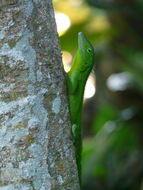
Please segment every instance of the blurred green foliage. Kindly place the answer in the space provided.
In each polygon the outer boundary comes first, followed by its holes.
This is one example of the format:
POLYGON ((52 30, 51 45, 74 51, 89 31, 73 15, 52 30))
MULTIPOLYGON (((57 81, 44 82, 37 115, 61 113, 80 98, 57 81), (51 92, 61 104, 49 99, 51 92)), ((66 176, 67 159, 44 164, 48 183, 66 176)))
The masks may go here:
POLYGON ((129 1, 117 0, 108 1, 106 0, 89 0, 85 1, 67 0, 56 0, 54 6, 55 6, 55 10, 60 11, 68 15, 71 21, 71 26, 60 38, 61 46, 62 50, 67 51, 74 54, 77 48, 77 33, 82 30, 95 47, 95 60, 96 90, 95 96, 85 101, 83 117, 84 115, 83 131, 84 135, 83 144, 83 158, 82 162, 83 168, 83 190, 143 190, 143 118, 143 0, 127 0, 129 1), (112 81, 108 78, 112 76, 112 81))

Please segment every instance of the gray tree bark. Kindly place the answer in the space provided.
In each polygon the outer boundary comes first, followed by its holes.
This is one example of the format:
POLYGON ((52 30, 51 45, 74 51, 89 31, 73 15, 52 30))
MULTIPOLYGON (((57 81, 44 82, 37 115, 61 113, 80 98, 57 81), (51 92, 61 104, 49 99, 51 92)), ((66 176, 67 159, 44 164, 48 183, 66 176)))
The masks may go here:
POLYGON ((0 190, 79 190, 78 178, 70 126, 67 97, 62 65, 61 62, 61 56, 51 0, 0 0, 0 190))

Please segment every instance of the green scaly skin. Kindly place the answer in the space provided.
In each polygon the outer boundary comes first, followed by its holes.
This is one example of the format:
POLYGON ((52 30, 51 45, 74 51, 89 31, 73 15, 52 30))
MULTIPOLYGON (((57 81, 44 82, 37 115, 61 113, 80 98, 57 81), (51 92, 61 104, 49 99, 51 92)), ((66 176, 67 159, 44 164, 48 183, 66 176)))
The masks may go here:
POLYGON ((78 49, 71 68, 67 75, 68 94, 69 98, 70 113, 72 128, 73 135, 73 139, 75 147, 76 159, 78 170, 80 185, 81 183, 81 162, 82 142, 82 132, 81 127, 82 111, 83 97, 85 85, 88 77, 93 67, 94 63, 94 51, 93 47, 89 41, 86 38, 82 32, 81 31, 78 35, 78 49))

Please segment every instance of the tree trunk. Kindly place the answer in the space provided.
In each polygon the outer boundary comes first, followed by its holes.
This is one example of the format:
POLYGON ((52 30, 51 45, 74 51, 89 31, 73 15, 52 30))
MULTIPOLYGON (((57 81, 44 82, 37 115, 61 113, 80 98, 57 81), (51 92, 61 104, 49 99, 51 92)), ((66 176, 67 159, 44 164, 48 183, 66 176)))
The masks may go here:
POLYGON ((61 62, 61 57, 52 4, 50 0, 0 0, 0 190, 79 190, 78 178, 74 150, 71 133, 71 128, 69 118, 68 105, 62 65, 61 62))

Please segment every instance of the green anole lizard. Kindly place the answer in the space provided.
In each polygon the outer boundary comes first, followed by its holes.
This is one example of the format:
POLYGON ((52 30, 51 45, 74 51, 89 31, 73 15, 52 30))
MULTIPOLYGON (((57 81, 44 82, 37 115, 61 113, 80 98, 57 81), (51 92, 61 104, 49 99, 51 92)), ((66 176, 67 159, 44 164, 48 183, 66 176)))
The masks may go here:
POLYGON ((77 164, 78 171, 80 184, 81 184, 81 161, 82 141, 82 135, 81 124, 82 110, 83 98, 85 85, 88 77, 93 67, 94 63, 94 50, 91 44, 86 38, 82 32, 81 32, 79 33, 78 34, 78 49, 71 68, 69 72, 65 75, 67 75, 67 79, 68 93, 69 98, 70 114, 72 127, 73 139, 75 147, 76 160, 77 164))

